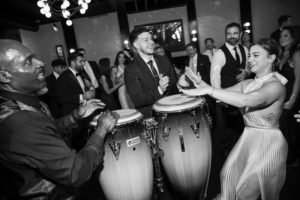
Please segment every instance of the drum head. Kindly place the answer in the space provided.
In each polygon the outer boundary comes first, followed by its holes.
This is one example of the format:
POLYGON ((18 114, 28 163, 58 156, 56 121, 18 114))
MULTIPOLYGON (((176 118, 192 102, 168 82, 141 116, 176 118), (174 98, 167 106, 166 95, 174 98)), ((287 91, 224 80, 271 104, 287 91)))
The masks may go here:
POLYGON ((177 95, 173 95, 165 97, 159 100, 153 105, 153 109, 157 112, 164 113, 175 113, 193 109, 194 108, 198 106, 203 104, 205 101, 203 98, 199 97, 197 98, 188 96, 181 94, 175 94, 177 95))
MULTIPOLYGON (((115 110, 112 112, 116 112, 120 117, 117 122, 116 126, 120 126, 124 124, 128 124, 129 123, 134 122, 142 118, 143 116, 140 112, 134 109, 124 109, 120 110, 115 110)), ((94 117, 94 118, 90 123, 91 126, 95 126, 97 125, 97 121, 100 115, 98 115, 94 117)))
POLYGON ((112 112, 117 112, 115 113, 119 114, 120 118, 119 118, 117 123, 116 126, 120 126, 121 125, 126 124, 137 121, 138 120, 142 118, 143 116, 140 112, 134 109, 124 109, 120 110, 116 110, 112 112))

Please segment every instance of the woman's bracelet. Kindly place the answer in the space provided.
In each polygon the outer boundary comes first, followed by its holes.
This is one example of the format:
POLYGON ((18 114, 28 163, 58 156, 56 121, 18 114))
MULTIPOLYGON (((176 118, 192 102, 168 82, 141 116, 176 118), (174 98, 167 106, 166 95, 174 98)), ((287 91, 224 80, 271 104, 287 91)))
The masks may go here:
POLYGON ((212 96, 215 88, 213 86, 212 89, 209 95, 212 96))

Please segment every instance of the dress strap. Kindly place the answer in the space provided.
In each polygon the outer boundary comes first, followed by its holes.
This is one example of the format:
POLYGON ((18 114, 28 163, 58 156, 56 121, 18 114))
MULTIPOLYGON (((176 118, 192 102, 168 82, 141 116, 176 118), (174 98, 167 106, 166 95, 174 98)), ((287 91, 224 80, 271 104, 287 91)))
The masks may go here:
POLYGON ((273 72, 273 75, 284 85, 289 81, 282 75, 277 72, 273 72))

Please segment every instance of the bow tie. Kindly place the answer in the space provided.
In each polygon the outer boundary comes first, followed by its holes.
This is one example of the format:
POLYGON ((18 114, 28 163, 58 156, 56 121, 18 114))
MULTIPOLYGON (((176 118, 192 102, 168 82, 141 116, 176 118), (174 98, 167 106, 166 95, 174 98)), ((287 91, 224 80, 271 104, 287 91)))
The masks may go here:
POLYGON ((78 72, 77 74, 76 72, 76 77, 81 75, 82 74, 78 72))

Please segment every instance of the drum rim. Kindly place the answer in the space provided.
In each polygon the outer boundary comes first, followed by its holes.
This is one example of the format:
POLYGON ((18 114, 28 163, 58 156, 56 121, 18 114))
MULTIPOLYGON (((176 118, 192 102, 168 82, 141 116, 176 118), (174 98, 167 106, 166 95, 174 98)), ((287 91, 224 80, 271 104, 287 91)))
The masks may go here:
POLYGON ((123 126, 126 125, 132 124, 134 122, 141 120, 143 117, 142 113, 138 118, 133 119, 122 123, 118 123, 117 122, 116 127, 118 127, 118 128, 123 126))
POLYGON ((173 114, 180 113, 192 110, 198 107, 201 107, 203 104, 202 103, 188 108, 172 111, 158 111, 154 109, 153 109, 155 113, 162 114, 173 114))
POLYGON ((187 102, 179 104, 166 105, 158 103, 158 101, 153 105, 152 110, 157 113, 179 113, 194 109, 195 108, 200 107, 204 105, 206 101, 204 97, 197 97, 187 102), (154 108, 154 105, 159 106, 163 106, 161 107, 168 108, 176 106, 185 105, 186 105, 191 102, 196 101, 198 101, 201 100, 201 102, 199 102, 199 104, 192 106, 188 108, 181 109, 170 111, 166 111, 158 110, 154 108))

